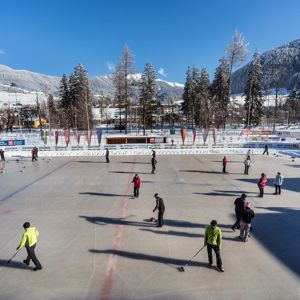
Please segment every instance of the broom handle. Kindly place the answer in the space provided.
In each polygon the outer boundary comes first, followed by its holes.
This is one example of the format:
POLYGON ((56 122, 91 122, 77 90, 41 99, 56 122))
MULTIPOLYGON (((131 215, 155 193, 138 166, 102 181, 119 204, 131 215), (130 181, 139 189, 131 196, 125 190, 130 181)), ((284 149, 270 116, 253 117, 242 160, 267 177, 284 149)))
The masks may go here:
POLYGON ((14 258, 21 249, 17 250, 9 260, 10 261, 14 258))
POLYGON ((186 265, 188 265, 193 259, 195 257, 206 247, 204 245, 203 247, 199 249, 195 255, 188 261, 186 265))

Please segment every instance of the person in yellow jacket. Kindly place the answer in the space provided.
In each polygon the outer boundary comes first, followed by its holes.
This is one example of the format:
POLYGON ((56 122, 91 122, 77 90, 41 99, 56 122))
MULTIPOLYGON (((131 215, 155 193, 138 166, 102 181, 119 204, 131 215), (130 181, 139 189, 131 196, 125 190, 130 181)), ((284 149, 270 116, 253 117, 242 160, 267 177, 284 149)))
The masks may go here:
POLYGON ((212 250, 214 250, 216 257, 218 270, 221 272, 225 272, 222 266, 222 261, 221 257, 220 250, 222 243, 222 234, 221 229, 217 226, 217 222, 216 220, 212 220, 209 226, 205 229, 205 233, 204 246, 207 246, 208 257, 209 263, 209 268, 211 268, 213 263, 212 250))
POLYGON ((25 231, 22 237, 22 239, 19 245, 16 250, 18 250, 24 247, 24 245, 26 249, 28 254, 27 258, 23 261, 27 266, 30 264, 30 260, 32 260, 35 265, 34 271, 41 270, 42 266, 37 258, 35 254, 35 249, 37 241, 37 238, 39 234, 38 230, 34 227, 30 227, 30 223, 26 221, 23 225, 23 227, 25 231))

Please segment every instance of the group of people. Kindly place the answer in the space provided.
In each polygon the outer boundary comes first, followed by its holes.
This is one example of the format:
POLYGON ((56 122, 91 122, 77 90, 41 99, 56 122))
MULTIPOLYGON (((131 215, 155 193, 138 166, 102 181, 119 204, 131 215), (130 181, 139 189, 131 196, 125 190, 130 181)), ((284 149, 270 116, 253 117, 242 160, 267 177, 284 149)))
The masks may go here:
MULTIPOLYGON (((236 229, 240 229, 239 239, 246 242, 250 236, 251 224, 252 220, 255 216, 254 212, 251 208, 251 202, 247 200, 247 195, 243 193, 239 198, 235 199, 234 203, 235 207, 236 222, 231 227, 234 233, 236 229)), ((217 267, 220 272, 224 272, 220 251, 222 243, 222 231, 217 225, 217 220, 212 220, 209 226, 205 229, 204 244, 207 248, 208 258, 208 265, 211 269, 213 262, 212 250, 214 251, 216 256, 217 267)), ((21 242, 17 248, 19 251, 22 247, 26 248, 28 256, 23 262, 29 266, 31 259, 35 265, 34 271, 41 270, 42 266, 37 258, 35 254, 35 247, 37 242, 37 238, 39 234, 38 230, 34 227, 30 227, 30 223, 26 222, 23 226, 25 231, 22 237, 21 242)), ((156 192, 154 195, 156 202, 153 212, 158 211, 157 223, 157 227, 161 227, 165 224, 163 218, 165 211, 165 205, 163 200, 156 192)), ((133 197, 138 199, 141 185, 141 180, 137 172, 132 180, 134 187, 133 197)), ((278 172, 274 181, 275 187, 275 194, 281 194, 281 187, 284 179, 280 172, 278 172)), ((259 191, 259 197, 263 197, 267 179, 266 175, 263 172, 258 183, 259 191)), ((155 151, 153 149, 151 161, 152 167, 152 173, 155 173, 155 165, 157 164, 155 151)), ((250 153, 248 153, 245 162, 245 174, 248 174, 251 159, 250 158, 250 153)), ((228 162, 226 156, 223 157, 223 173, 226 173, 226 166, 228 162)), ((32 160, 37 157, 37 149, 35 146, 32 151, 32 160)), ((106 147, 106 159, 109 163, 109 151, 106 147)), ((2 161, 2 156, 0 152, 1 159, 2 161)))
POLYGON ((237 229, 240 229, 240 233, 239 237, 242 241, 246 242, 248 239, 251 226, 251 221, 254 217, 254 212, 251 208, 251 202, 246 200, 247 196, 247 195, 243 193, 239 198, 235 199, 234 203, 235 207, 236 222, 231 227, 234 232, 236 228, 237 229))

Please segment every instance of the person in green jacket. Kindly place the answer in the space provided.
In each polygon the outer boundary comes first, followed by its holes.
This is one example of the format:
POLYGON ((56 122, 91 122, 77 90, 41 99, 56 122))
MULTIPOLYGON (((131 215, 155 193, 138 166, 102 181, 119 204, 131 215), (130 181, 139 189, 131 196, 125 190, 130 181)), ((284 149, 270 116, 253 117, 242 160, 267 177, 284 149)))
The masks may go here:
POLYGON ((222 243, 222 234, 221 229, 217 226, 217 222, 216 220, 212 220, 209 226, 205 229, 205 233, 204 246, 207 246, 208 258, 209 262, 209 266, 211 269, 213 262, 212 251, 213 249, 216 255, 217 263, 218 270, 221 272, 224 272, 224 269, 222 267, 222 262, 221 257, 220 250, 222 243))
POLYGON ((34 227, 30 227, 30 223, 26 221, 23 225, 23 227, 25 231, 22 237, 22 239, 19 245, 16 250, 18 250, 24 247, 24 245, 26 249, 28 254, 27 258, 23 261, 27 266, 30 264, 30 260, 32 260, 35 265, 34 271, 41 270, 42 266, 37 258, 35 254, 35 249, 37 241, 37 238, 39 234, 38 230, 34 227))

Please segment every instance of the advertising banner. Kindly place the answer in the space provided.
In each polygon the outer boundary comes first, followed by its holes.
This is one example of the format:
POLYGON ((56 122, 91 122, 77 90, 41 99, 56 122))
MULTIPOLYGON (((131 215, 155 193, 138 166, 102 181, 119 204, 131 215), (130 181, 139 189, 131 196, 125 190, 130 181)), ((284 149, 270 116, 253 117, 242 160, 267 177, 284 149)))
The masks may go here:
POLYGON ((1 140, 0 142, 0 146, 21 146, 25 145, 25 140, 1 140))

